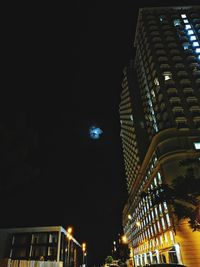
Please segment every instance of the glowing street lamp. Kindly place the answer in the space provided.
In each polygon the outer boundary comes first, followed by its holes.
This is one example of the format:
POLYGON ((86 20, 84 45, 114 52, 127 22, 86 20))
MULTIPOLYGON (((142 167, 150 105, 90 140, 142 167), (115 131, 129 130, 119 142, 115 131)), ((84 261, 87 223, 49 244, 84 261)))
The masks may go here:
POLYGON ((68 227, 67 232, 68 244, 67 259, 67 263, 68 267, 70 266, 70 242, 72 238, 73 227, 72 229, 72 227, 68 227))
POLYGON ((84 257, 87 255, 86 250, 86 243, 82 243, 82 246, 83 258, 82 266, 84 266, 84 257))
POLYGON ((122 243, 127 244, 128 242, 128 240, 125 234, 124 236, 123 234, 122 239, 122 243))

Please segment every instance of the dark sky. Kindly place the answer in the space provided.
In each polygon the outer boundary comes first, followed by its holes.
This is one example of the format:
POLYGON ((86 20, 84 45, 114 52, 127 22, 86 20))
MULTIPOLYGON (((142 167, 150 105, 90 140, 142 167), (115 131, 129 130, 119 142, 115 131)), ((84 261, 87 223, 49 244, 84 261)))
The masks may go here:
MULTIPOLYGON (((7 94, 5 105, 0 117, 1 150, 0 191, 1 214, 0 227, 60 225, 66 228, 71 224, 74 228, 74 236, 79 242, 86 241, 88 248, 88 255, 90 264, 101 264, 106 256, 110 254, 111 244, 113 240, 121 230, 121 217, 122 209, 127 197, 119 125, 118 107, 120 98, 122 75, 122 71, 124 67, 134 55, 133 44, 138 8, 145 6, 160 6, 165 4, 158 1, 126 1, 119 0, 119 4, 114 1, 94 1, 81 3, 75 0, 71 6, 62 6, 58 4, 42 6, 7 6, 4 11, 5 16, 3 42, 4 69, 2 73, 4 90, 7 94), (99 140, 90 140, 88 130, 91 125, 97 125, 103 130, 103 134, 99 140)), ((187 1, 177 1, 176 5, 187 5, 187 1)), ((167 1, 166 5, 174 5, 174 1, 167 1)), ((197 1, 189 1, 190 4, 197 4, 197 1)))

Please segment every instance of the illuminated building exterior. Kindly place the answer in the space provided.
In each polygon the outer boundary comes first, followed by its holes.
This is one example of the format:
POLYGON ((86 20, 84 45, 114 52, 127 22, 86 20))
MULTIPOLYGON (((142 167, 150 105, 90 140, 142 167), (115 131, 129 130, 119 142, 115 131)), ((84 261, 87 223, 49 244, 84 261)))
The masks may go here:
POLYGON ((74 237, 68 242, 67 234, 66 230, 60 226, 48 226, 46 227, 38 227, 16 228, 0 229, 0 267, 16 267, 14 266, 23 267, 32 267, 36 266, 41 267, 71 267, 69 266, 78 267, 80 263, 82 253, 81 246, 74 237))
MULTIPOLYGON (((147 192, 151 189, 156 189, 159 195, 159 185, 170 184, 175 177, 185 174, 185 167, 180 165, 180 161, 188 159, 200 159, 200 6, 187 7, 144 8, 139 10, 138 20, 134 45, 136 50, 135 60, 124 71, 121 99, 119 110, 121 126, 121 135, 127 183, 127 188, 129 196, 123 212, 123 229, 128 239, 135 266, 145 266, 145 264, 166 262, 181 263, 187 266, 200 266, 200 231, 191 232, 187 220, 177 222, 176 217, 171 215, 173 207, 164 202, 153 206, 151 196, 141 196, 141 192, 147 192)), ((194 170, 196 176, 200 178, 200 163, 194 170)))

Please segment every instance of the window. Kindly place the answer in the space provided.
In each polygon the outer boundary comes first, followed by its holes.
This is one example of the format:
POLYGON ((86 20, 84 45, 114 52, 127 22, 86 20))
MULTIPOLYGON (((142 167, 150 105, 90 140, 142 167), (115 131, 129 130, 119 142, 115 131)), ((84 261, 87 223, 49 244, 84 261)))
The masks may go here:
POLYGON ((166 227, 165 226, 165 222, 163 216, 161 219, 163 229, 164 231, 166 227))
POLYGON ((187 42, 183 43, 182 45, 184 49, 185 50, 189 49, 190 44, 187 42))
POLYGON ((200 48, 196 48, 195 51, 196 53, 200 53, 200 48))
POLYGON ((154 84, 157 86, 159 86, 159 82, 158 78, 155 78, 154 80, 154 84))
POLYGON ((181 20, 180 19, 176 19, 173 21, 175 27, 176 26, 180 26, 181 24, 181 20))
POLYGON ((168 80, 172 79, 172 73, 170 72, 163 72, 164 79, 165 81, 168 80))
POLYGON ((192 35, 191 37, 190 35, 190 40, 192 41, 196 40, 196 36, 192 35))
POLYGON ((194 31, 192 30, 188 30, 187 33, 189 35, 193 35, 194 33, 194 31))
POLYGON ((169 214, 167 212, 166 217, 167 225, 170 226, 171 226, 170 219, 169 218, 169 214))
POLYGON ((199 44, 196 40, 194 43, 193 41, 193 46, 196 47, 200 46, 199 45, 199 44))
POLYGON ((194 142, 194 146, 196 150, 199 150, 200 148, 200 141, 198 142, 194 142))
POLYGON ((185 27, 186 30, 191 29, 191 25, 190 24, 186 24, 185 27))
POLYGON ((185 19, 186 18, 187 18, 186 14, 181 14, 181 17, 185 19))
POLYGON ((185 23, 189 23, 188 19, 184 19, 183 22, 185 23))

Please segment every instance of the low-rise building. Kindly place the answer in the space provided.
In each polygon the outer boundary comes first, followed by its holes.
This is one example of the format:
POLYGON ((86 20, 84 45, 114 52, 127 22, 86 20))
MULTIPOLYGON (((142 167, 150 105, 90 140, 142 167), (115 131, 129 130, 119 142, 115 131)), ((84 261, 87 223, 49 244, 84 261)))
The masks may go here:
POLYGON ((68 241, 67 235, 67 231, 63 227, 59 226, 48 226, 46 227, 34 227, 20 228, 0 229, 0 267, 16 267, 14 266, 23 267, 52 267, 79 266, 79 255, 81 252, 81 246, 77 240, 73 237, 68 241))

